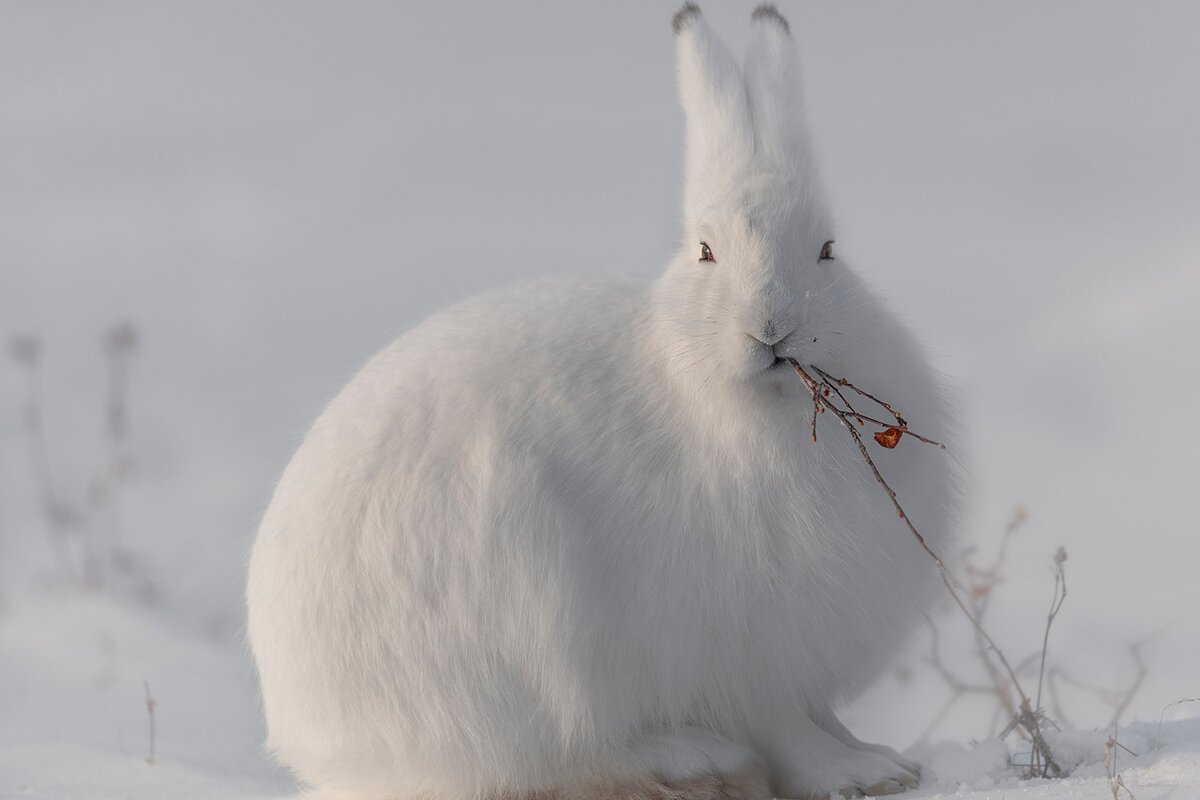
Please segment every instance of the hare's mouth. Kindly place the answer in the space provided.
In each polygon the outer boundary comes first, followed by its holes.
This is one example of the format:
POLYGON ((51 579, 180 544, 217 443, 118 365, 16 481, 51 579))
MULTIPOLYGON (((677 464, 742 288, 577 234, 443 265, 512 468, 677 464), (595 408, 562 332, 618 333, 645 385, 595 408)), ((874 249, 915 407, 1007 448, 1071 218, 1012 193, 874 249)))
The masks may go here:
POLYGON ((776 356, 771 364, 767 368, 767 370, 775 370, 787 365, 787 360, 782 357, 776 356))

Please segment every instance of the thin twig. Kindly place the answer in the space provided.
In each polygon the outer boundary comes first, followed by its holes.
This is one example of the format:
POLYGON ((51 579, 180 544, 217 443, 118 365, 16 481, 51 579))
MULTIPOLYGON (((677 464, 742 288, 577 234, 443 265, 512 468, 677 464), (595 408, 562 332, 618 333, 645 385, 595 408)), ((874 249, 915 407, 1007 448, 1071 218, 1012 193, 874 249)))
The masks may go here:
POLYGON ((1200 697, 1189 697, 1179 699, 1168 704, 1162 709, 1156 730, 1152 760, 1157 760, 1158 755, 1161 742, 1161 732, 1167 710, 1177 705, 1200 702, 1200 697))
POLYGON ((1157 634, 1152 634, 1128 645, 1128 651, 1135 670, 1134 678, 1126 688, 1108 688, 1089 683, 1075 678, 1062 667, 1052 667, 1047 674, 1047 684, 1056 715, 1063 719, 1067 719, 1061 710, 1058 698, 1057 684, 1061 682, 1092 695, 1113 709, 1106 726, 1115 727, 1140 690, 1148 674, 1148 669, 1141 654, 1142 647, 1157 634))
POLYGON ((45 430, 41 384, 42 345, 39 339, 32 335, 16 335, 9 340, 9 353, 25 372, 26 392, 21 416, 28 459, 48 537, 56 558, 65 577, 73 581, 76 574, 71 545, 71 535, 76 532, 82 518, 75 508, 63 499, 54 477, 45 430))
POLYGON ((1136 800, 1135 796, 1125 783, 1118 769, 1117 762, 1118 758, 1117 747, 1136 757, 1138 754, 1119 742, 1117 738, 1117 730, 1114 726, 1113 735, 1108 738, 1105 743, 1105 753, 1104 760, 1110 791, 1114 800, 1119 800, 1120 791, 1123 789, 1131 800, 1136 800))
POLYGON ((930 617, 925 617, 930 629, 930 652, 925 661, 940 675, 951 691, 947 700, 926 726, 921 735, 920 739, 927 739, 955 705, 964 697, 970 694, 988 695, 993 693, 992 687, 967 682, 951 671, 942 658, 940 644, 940 632, 930 617))
POLYGON ((1040 660, 1039 673, 1035 707, 1040 710, 1045 673, 1049 636, 1052 625, 1067 596, 1067 589, 1064 565, 1067 555, 1065 548, 1060 546, 1055 555, 1054 560, 1055 569, 1054 574, 1055 579, 1054 592, 1044 631, 1040 660))
POLYGON ((814 366, 815 371, 827 380, 835 382, 840 386, 845 386, 850 388, 860 395, 874 402, 892 414, 901 428, 907 427, 907 423, 903 417, 888 403, 863 390, 844 378, 835 378, 819 368, 814 366))
MULTIPOLYGON (((976 619, 982 626, 996 587, 1003 581, 1002 568, 1007 558, 1007 552, 1010 541, 1027 517, 1025 510, 1018 505, 1004 530, 998 550, 990 566, 986 567, 975 566, 967 557, 971 551, 964 554, 963 563, 969 581, 966 587, 966 599, 976 619)), ((972 633, 975 645, 975 654, 989 681, 984 693, 992 695, 996 702, 987 729, 989 736, 996 736, 998 722, 1003 717, 1014 721, 1005 732, 1005 736, 1015 728, 1024 734, 1015 721, 1019 720, 1018 705, 1012 697, 1009 682, 1004 678, 1003 671, 996 665, 986 641, 974 629, 972 633)), ((1019 673, 1025 668, 1023 662, 1014 669, 1019 673)))
POLYGON ((1039 752, 1045 759, 1045 769, 1051 775, 1058 777, 1063 773, 1052 755, 1049 747, 1041 733, 1037 716, 1030 704, 1030 700, 1023 690, 1015 672, 1003 652, 977 620, 948 579, 943 574, 942 579, 955 602, 971 622, 976 632, 984 641, 1003 667, 1020 699, 1019 711, 1015 718, 1030 736, 1035 752, 1039 752))
POLYGON ((137 331, 130 323, 124 323, 109 329, 104 338, 109 382, 101 460, 89 484, 86 501, 77 503, 68 500, 52 469, 44 416, 44 400, 41 387, 42 346, 33 335, 13 336, 8 343, 9 352, 25 374, 26 390, 22 417, 30 467, 50 541, 65 577, 93 590, 107 585, 111 570, 121 555, 121 494, 130 474, 128 423, 128 383, 129 365, 137 343, 137 331))
POLYGON ((144 678, 143 682, 145 691, 145 706, 148 714, 149 736, 149 745, 148 754, 145 759, 146 763, 152 765, 156 763, 156 718, 155 714, 157 702, 152 695, 148 681, 144 678))
POLYGON ((979 684, 972 684, 960 678, 947 667, 941 657, 940 648, 940 633, 931 620, 928 620, 931 633, 931 654, 926 658, 926 662, 937 672, 956 694, 965 694, 969 693, 988 694, 992 692, 991 687, 979 684))
POLYGON ((926 443, 945 450, 945 444, 911 431, 906 420, 893 409, 891 405, 860 389, 856 386, 843 378, 836 378, 818 367, 812 366, 813 370, 822 378, 822 384, 833 391, 846 404, 846 409, 850 415, 861 421, 870 422, 884 428, 896 427, 904 433, 926 443), (838 386, 845 386, 850 388, 879 405, 894 416, 896 423, 888 423, 866 415, 855 409, 840 390, 838 386))
POLYGON ((1070 721, 1065 713, 1059 696, 1057 679, 1064 672, 1060 668, 1052 666, 1047 676, 1047 684, 1049 691, 1050 699, 1055 717, 1066 724, 1071 725, 1070 721))
POLYGON ((1141 655, 1141 648, 1152 636, 1144 638, 1129 645, 1129 653, 1135 668, 1135 677, 1127 689, 1118 696, 1118 700, 1114 705, 1114 709, 1110 724, 1115 726, 1129 706, 1141 687, 1147 675, 1148 670, 1141 655))
POLYGON ((103 349, 107 363, 108 381, 101 458, 95 469, 91 485, 90 497, 98 534, 103 533, 106 541, 94 540, 93 547, 100 552, 99 557, 107 569, 129 567, 123 544, 123 494, 132 472, 129 437, 129 381, 130 363, 138 342, 138 331, 130 322, 113 325, 103 336, 103 349))

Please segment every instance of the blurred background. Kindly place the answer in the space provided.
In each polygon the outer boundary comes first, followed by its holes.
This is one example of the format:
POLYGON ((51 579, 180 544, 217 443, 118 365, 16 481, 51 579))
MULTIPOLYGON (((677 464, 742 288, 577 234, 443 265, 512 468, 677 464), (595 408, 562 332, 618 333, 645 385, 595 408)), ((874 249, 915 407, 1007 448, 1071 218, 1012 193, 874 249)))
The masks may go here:
MULTIPOLYGON (((678 244, 683 122, 675 94, 670 2, 472 4, 208 2, 7 3, 0 28, 0 476, 0 792, 70 796, 84 778, 56 766, 69 757, 92 784, 211 797, 286 792, 289 782, 256 750, 262 734, 251 669, 241 642, 243 568, 259 514, 305 427, 369 355, 429 313, 479 290, 546 273, 656 276, 678 244), (147 768, 147 694, 157 703, 157 771, 147 768)), ((1186 2, 839 3, 779 1, 801 46, 810 121, 839 228, 837 249, 906 316, 957 388, 968 434, 970 478, 964 536, 989 563, 1018 504, 1029 516, 1011 538, 988 611, 989 629, 1016 662, 1039 650, 1053 586, 1052 554, 1065 545, 1069 596, 1051 634, 1048 660, 1064 677, 1060 709, 1079 727, 1109 724, 1113 693, 1130 698, 1122 718, 1155 720, 1168 701, 1200 694, 1200 596, 1195 512, 1200 289, 1199 6, 1186 2)), ((974 739, 989 734, 992 699, 969 695, 938 717, 953 691, 928 663, 930 638, 924 630, 886 678, 847 714, 858 735, 906 747, 920 737, 974 739)), ((944 665, 965 677, 979 672, 970 632, 950 615, 939 621, 944 665)), ((737 53, 745 47, 752 3, 705 3, 704 13, 737 53)))

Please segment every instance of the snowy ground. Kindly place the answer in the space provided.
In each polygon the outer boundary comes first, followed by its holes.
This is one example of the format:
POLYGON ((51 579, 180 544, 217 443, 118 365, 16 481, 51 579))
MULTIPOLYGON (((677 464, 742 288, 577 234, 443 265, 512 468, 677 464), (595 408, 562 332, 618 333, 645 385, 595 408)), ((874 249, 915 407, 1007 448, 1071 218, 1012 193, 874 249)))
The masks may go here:
MULTIPOLYGON (((524 5, 274 3, 10 4, 0 38, 0 338, 34 331, 45 343, 45 412, 56 481, 79 500, 97 452, 104 379, 95 341, 105 325, 131 318, 143 337, 131 377, 134 481, 124 499, 124 537, 154 589, 88 595, 63 587, 44 534, 21 434, 22 377, 9 360, 0 361, 0 798, 285 796, 291 785, 257 750, 262 734, 250 667, 240 644, 242 567, 259 512, 306 424, 367 355, 432 310, 482 288, 545 273, 654 275, 676 245, 681 142, 668 21, 675 3, 628 2, 524 5), (158 763, 148 766, 144 679, 158 701, 158 763)), ((1164 704, 1200 693, 1195 479, 1200 430, 1177 405, 1200 394, 1200 197, 1199 6, 1191 2, 962 4, 948 0, 865 5, 827 2, 780 3, 803 47, 812 123, 839 221, 838 249, 905 312, 960 388, 970 437, 971 499, 963 533, 989 551, 1016 501, 1031 509, 993 608, 994 634, 1016 659, 1036 650, 1050 590, 1049 556, 1065 543, 1072 591, 1051 641, 1051 661, 1092 685, 1124 687, 1135 677, 1124 648, 1144 636, 1148 676, 1124 718, 1156 721, 1164 704)), ((969 797, 1103 797, 1103 733, 1073 743, 1084 765, 1068 783, 1010 783, 995 742, 968 753, 919 746, 929 793, 969 797)), ((946 690, 921 662, 925 639, 899 658, 900 667, 847 712, 860 736, 904 746, 920 739, 946 690)), ((1198 707, 1179 706, 1156 759, 1145 753, 1154 731, 1130 723, 1120 738, 1142 757, 1121 756, 1124 778, 1139 798, 1200 798, 1198 707)), ((933 740, 967 741, 987 734, 987 706, 966 702, 932 732, 933 740)), ((736 48, 745 39, 749 8, 709 2, 704 10, 736 48)), ((1109 709, 1078 692, 1066 711, 1082 729, 1105 724, 1109 709)), ((943 644, 954 667, 969 670, 968 631, 951 622, 943 644)))
POLYGON ((72 593, 33 597, 11 604, 0 627, 0 687, 0 798, 192 798, 282 796, 290 790, 288 777, 271 766, 259 751, 262 735, 253 676, 238 646, 180 633, 178 624, 162 614, 93 596, 72 593), (147 764, 150 736, 144 684, 156 702, 156 764, 147 764))
MULTIPOLYGON (((292 793, 288 777, 270 766, 256 748, 261 735, 252 676, 237 645, 181 635, 174 620, 161 614, 81 594, 56 594, 27 599, 8 609, 0 629, 0 687, 0 720, 0 798, 128 798, 132 800, 287 797, 292 793), (156 705, 156 763, 148 764, 149 726, 142 681, 148 682, 156 705)), ((1107 731, 1067 731, 1052 736, 1054 751, 1073 776, 1063 780, 1020 780, 1005 743, 991 738, 978 743, 923 743, 907 750, 925 768, 922 788, 899 797, 992 800, 1004 798, 1108 800, 1110 781, 1104 759, 1107 731)), ((1138 756, 1118 750, 1117 769, 1124 782, 1140 800, 1183 800, 1200 797, 1200 718, 1156 724, 1134 724, 1118 731, 1119 741, 1138 756)))

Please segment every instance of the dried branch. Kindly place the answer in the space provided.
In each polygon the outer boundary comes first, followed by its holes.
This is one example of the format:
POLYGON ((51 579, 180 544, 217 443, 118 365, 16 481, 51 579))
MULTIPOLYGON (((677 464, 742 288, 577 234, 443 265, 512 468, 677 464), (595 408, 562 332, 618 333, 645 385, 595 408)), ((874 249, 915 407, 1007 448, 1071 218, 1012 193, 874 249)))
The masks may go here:
POLYGON ((52 470, 44 423, 41 384, 42 345, 39 339, 32 335, 17 335, 10 338, 8 345, 9 352, 25 375, 25 396, 21 415, 27 455, 48 539, 63 574, 73 581, 76 573, 70 540, 83 521, 83 516, 77 509, 62 498, 52 470))
POLYGON ((811 367, 821 377, 824 386, 836 394, 842 401, 852 416, 859 420, 861 425, 863 421, 872 423, 886 429, 896 427, 903 433, 911 436, 925 443, 933 445, 941 449, 945 449, 945 444, 925 437, 910 430, 907 421, 889 404, 866 392, 844 378, 838 378, 833 376, 816 366, 811 367), (864 397, 874 402, 892 415, 895 419, 895 423, 888 423, 863 414, 856 410, 837 387, 848 387, 864 397))
POLYGON ((969 695, 990 695, 994 692, 992 686, 972 683, 960 677, 945 664, 941 654, 940 633, 937 627, 930 618, 925 617, 930 629, 930 653, 924 660, 940 675, 951 691, 946 701, 926 726, 920 738, 927 738, 950 711, 960 700, 969 695))
POLYGON ((148 754, 145 759, 146 763, 152 765, 156 763, 156 719, 155 714, 157 701, 153 698, 148 681, 144 678, 143 682, 145 691, 145 706, 148 714, 149 736, 149 741, 148 754))
POLYGON ((917 542, 933 561, 953 600, 970 622, 984 649, 994 654, 1020 700, 1012 725, 1022 728, 1032 743, 1033 755, 1031 759, 1030 774, 1059 777, 1063 773, 1041 731, 1039 714, 1034 709, 1007 657, 986 631, 968 604, 969 596, 963 586, 952 574, 942 558, 935 552, 907 515, 894 491, 875 464, 852 420, 857 420, 861 426, 865 420, 881 425, 886 424, 859 413, 847 400, 838 387, 847 387, 880 406, 895 418, 897 426, 887 426, 888 432, 894 434, 889 443, 877 438, 883 446, 890 448, 905 432, 919 440, 944 449, 943 444, 911 432, 905 419, 890 404, 863 390, 843 378, 836 377, 815 366, 809 366, 821 379, 814 378, 797 360, 789 359, 790 364, 809 390, 814 401, 813 438, 816 439, 816 415, 825 411, 832 413, 847 432, 875 478, 887 495, 897 513, 917 542), (833 401, 835 395, 845 403, 845 409, 833 401))
POLYGON ((1115 728, 1144 683, 1148 670, 1141 653, 1142 647, 1150 641, 1153 635, 1139 640, 1128 645, 1128 651, 1135 670, 1134 678, 1127 687, 1106 688, 1078 680, 1063 668, 1052 668, 1048 674, 1048 685, 1052 700, 1056 706, 1056 715, 1065 719, 1058 707, 1057 684, 1060 682, 1092 695, 1113 709, 1106 726, 1115 728))
POLYGON ((1070 721, 1065 713, 1063 708, 1058 690, 1058 681, 1061 676, 1065 675, 1065 671, 1058 667, 1051 667, 1047 677, 1047 684, 1053 710, 1054 716, 1062 722, 1070 725, 1070 721))
POLYGON ((103 336, 103 348, 107 363, 108 383, 105 407, 102 455, 91 484, 91 499, 97 522, 103 522, 108 560, 118 567, 128 566, 123 547, 122 495, 133 469, 129 438, 129 366, 138 344, 138 332, 130 322, 114 325, 103 336))
POLYGON ((130 323, 122 323, 110 328, 103 338, 103 348, 107 362, 108 386, 100 461, 87 488, 86 500, 69 500, 54 476, 45 428, 41 382, 42 348, 39 339, 30 335, 13 336, 8 343, 9 353, 25 375, 25 395, 22 415, 28 460, 49 540, 63 576, 88 588, 101 588, 108 583, 113 567, 129 567, 121 546, 121 495, 132 469, 128 433, 128 378, 130 361, 136 348, 137 331, 130 323))
POLYGON ((1148 672, 1146 665, 1141 655, 1141 648, 1149 639, 1145 638, 1129 645, 1129 653, 1135 668, 1135 676, 1128 688, 1118 695, 1109 725, 1115 727, 1143 684, 1148 672))
POLYGON ((1041 716, 1032 706, 1018 679, 1015 671, 1002 651, 974 616, 955 588, 943 573, 942 578, 955 602, 971 622, 977 635, 985 641, 988 649, 993 653, 1002 666, 1008 677, 1012 688, 1016 691, 1020 699, 1020 704, 1011 724, 1014 728, 1018 726, 1023 729, 1031 741, 1033 756, 1030 770, 1042 777, 1061 777, 1063 773, 1041 731, 1041 716))
POLYGON ((969 560, 970 551, 963 555, 966 573, 971 577, 970 595, 975 603, 976 616, 981 619, 986 615, 994 590, 1003 580, 1003 566, 1007 560, 1009 547, 1012 539, 1028 518, 1026 510, 1018 504, 1006 526, 994 559, 989 567, 978 567, 969 560))
POLYGON ((950 670, 945 664, 941 657, 940 648, 940 633, 932 621, 927 619, 929 623, 931 634, 931 651, 926 661, 957 694, 989 694, 993 691, 991 687, 983 684, 975 684, 961 678, 950 670))
MULTIPOLYGON (((969 559, 974 550, 968 550, 962 559, 967 581, 965 588, 966 600, 975 618, 982 625, 987 614, 995 588, 1003 582, 1003 565, 1007 558, 1008 547, 1011 539, 1027 519, 1026 511, 1018 505, 1004 530, 997 553, 992 562, 986 566, 980 566, 969 559)), ((981 693, 991 695, 995 701, 992 717, 987 727, 990 736, 996 735, 1000 719, 1012 720, 1018 717, 1019 706, 1012 694, 1012 689, 1001 667, 997 664, 985 639, 973 628, 974 653, 988 680, 981 693)), ((953 684, 948 682, 954 702, 964 696, 953 684)), ((1016 666, 1016 672, 1021 673, 1031 658, 1027 659, 1016 666)))

